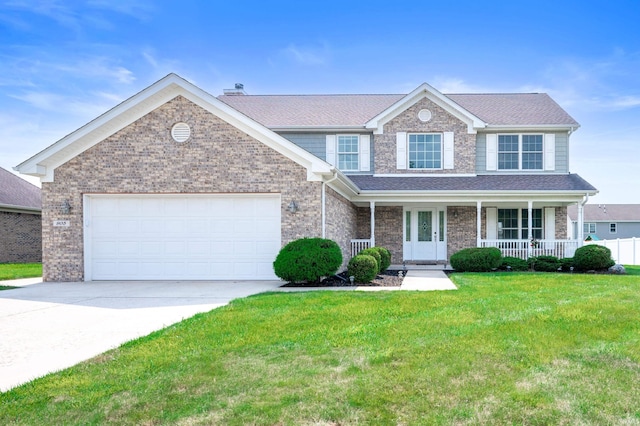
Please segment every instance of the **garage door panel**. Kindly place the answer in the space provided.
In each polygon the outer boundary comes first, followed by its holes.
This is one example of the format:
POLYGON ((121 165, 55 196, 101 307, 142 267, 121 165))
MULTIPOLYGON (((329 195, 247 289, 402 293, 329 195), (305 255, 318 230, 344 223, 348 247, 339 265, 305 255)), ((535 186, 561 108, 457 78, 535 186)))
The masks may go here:
POLYGON ((214 195, 132 196, 90 197, 87 210, 90 232, 85 247, 89 247, 90 279, 201 279, 205 280, 224 279, 275 279, 272 263, 281 246, 280 205, 280 196, 214 195))

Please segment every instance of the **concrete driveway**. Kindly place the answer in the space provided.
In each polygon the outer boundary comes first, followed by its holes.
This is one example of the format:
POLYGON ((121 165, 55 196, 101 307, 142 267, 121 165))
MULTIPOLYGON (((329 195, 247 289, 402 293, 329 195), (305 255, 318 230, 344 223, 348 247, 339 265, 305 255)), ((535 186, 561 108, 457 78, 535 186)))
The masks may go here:
POLYGON ((173 281, 147 282, 38 283, 12 290, 0 291, 0 391, 4 391, 43 375, 69 367, 136 338, 165 327, 201 312, 205 312, 227 304, 230 300, 276 289, 283 283, 279 281, 235 281, 213 282, 173 281))

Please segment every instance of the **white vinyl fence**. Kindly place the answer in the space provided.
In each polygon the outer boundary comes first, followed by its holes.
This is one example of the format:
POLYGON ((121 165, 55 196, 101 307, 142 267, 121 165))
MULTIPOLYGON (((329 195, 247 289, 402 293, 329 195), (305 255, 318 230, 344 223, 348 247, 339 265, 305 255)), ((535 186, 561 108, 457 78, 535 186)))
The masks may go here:
POLYGON ((604 246, 610 249, 612 257, 616 262, 616 263, 630 265, 640 265, 640 238, 629 238, 625 239, 606 240, 590 241, 585 241, 585 244, 595 244, 604 246))

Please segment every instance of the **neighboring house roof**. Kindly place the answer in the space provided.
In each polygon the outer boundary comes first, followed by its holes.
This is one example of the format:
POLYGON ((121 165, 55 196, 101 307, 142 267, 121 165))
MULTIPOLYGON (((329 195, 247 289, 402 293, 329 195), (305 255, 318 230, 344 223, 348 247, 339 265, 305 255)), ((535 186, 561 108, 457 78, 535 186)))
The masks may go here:
POLYGON ((409 177, 405 176, 395 177, 379 177, 367 175, 350 175, 349 178, 363 191, 477 191, 481 192, 490 191, 498 191, 502 192, 511 191, 548 191, 571 192, 593 192, 597 190, 577 174, 548 174, 546 175, 491 175, 469 176, 451 176, 409 177))
MULTIPOLYGON (((222 95, 217 98, 267 127, 350 127, 363 126, 370 120, 406 96, 401 94, 372 95, 362 94, 344 94, 340 95, 222 95)), ((449 94, 444 96, 492 126, 557 126, 578 127, 579 124, 545 93, 515 93, 513 94, 449 94)))
MULTIPOLYGON (((640 204, 617 204, 595 205, 588 204, 584 206, 584 222, 600 222, 627 221, 640 222, 640 204)), ((571 221, 577 221, 577 206, 569 206, 567 212, 571 221)))
POLYGON ((17 210, 41 211, 41 189, 32 184, 4 169, 0 167, 0 209, 4 210, 19 211, 17 210))

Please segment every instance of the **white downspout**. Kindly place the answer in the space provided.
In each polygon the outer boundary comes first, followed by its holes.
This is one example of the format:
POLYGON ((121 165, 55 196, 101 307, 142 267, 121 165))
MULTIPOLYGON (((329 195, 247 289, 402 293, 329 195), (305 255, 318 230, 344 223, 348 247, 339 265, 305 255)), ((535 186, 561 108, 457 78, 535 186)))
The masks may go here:
POLYGON ((332 169, 333 177, 327 181, 322 181, 322 190, 321 194, 322 202, 322 238, 326 238, 326 184, 331 182, 338 178, 338 175, 336 169, 332 169))
POLYGON ((578 215, 577 232, 578 246, 581 247, 584 242, 584 205, 588 202, 589 198, 589 194, 587 193, 584 200, 578 203, 578 215))

